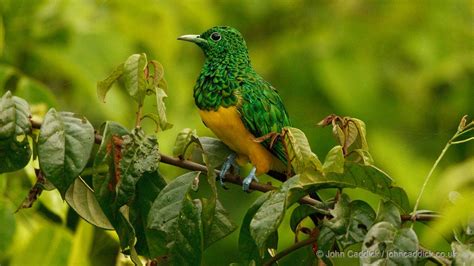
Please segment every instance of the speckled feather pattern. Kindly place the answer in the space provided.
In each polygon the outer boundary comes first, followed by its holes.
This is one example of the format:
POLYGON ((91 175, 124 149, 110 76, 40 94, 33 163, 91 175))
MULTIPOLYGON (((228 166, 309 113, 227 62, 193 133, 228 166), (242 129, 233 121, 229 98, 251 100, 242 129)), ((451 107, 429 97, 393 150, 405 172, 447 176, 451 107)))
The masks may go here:
MULTIPOLYGON (((216 110, 220 107, 227 107, 236 106, 241 116, 242 121, 247 129, 256 137, 260 137, 272 132, 280 133, 283 127, 290 125, 289 118, 278 92, 267 82, 255 72, 251 65, 245 41, 237 30, 229 27, 214 27, 199 36, 204 39, 208 39, 208 43, 198 44, 204 51, 206 58, 204 65, 194 88, 194 96, 195 102, 199 109, 208 111, 216 110), (209 36, 217 31, 222 37, 218 42, 214 42, 209 36)), ((279 159, 286 164, 287 160, 282 142, 278 140, 270 150, 270 140, 261 143, 279 159)))

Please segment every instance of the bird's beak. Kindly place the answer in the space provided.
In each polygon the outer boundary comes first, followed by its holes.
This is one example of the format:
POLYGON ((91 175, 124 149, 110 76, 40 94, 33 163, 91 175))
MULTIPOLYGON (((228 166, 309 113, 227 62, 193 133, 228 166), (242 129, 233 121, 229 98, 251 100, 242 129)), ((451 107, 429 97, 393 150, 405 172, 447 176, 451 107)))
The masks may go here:
POLYGON ((208 42, 204 39, 200 38, 200 35, 185 35, 178 37, 178 40, 180 40, 192 42, 197 44, 202 43, 206 43, 208 42))

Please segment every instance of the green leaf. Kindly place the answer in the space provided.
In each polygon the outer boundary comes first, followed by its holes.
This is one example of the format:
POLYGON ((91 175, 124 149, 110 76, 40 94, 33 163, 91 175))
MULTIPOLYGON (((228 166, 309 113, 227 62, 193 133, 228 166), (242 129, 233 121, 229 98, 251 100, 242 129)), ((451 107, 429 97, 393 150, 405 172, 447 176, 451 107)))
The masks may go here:
POLYGON ((304 204, 295 208, 292 213, 290 220, 290 227, 294 233, 295 232, 298 226, 298 225, 302 220, 311 215, 318 213, 320 213, 320 210, 311 205, 305 204, 304 204))
POLYGON ((396 205, 389 201, 385 201, 381 200, 379 204, 377 215, 375 222, 381 222, 383 221, 388 222, 392 224, 396 227, 400 227, 401 225, 401 220, 400 213, 396 205))
POLYGON ((323 253, 321 254, 317 253, 318 258, 322 259, 326 265, 330 266, 334 265, 333 264, 328 255, 329 253, 333 248, 335 244, 336 240, 336 233, 328 227, 324 226, 323 226, 320 231, 318 237, 317 244, 318 242, 318 250, 322 251, 323 253))
POLYGON ((204 152, 203 160, 205 164, 213 169, 221 165, 225 162, 227 158, 233 151, 220 140, 215 138, 207 137, 200 137, 199 142, 204 152))
POLYGON ((183 207, 183 202, 196 179, 199 178, 200 172, 190 172, 178 177, 168 184, 159 194, 153 203, 150 210, 148 218, 147 228, 159 230, 170 233, 174 223, 176 223, 179 213, 183 207))
POLYGON ((185 128, 179 132, 176 138, 174 147, 173 148, 173 155, 178 158, 187 160, 191 158, 194 149, 198 144, 194 142, 191 142, 193 136, 196 140, 198 137, 195 129, 185 128))
POLYGON ((370 206, 365 202, 358 200, 350 202, 349 198, 346 194, 342 194, 340 199, 336 204, 333 210, 329 211, 332 217, 331 219, 324 218, 323 225, 331 229, 336 234, 336 238, 344 249, 345 248, 353 244, 363 241, 364 237, 371 226, 375 218, 375 213, 370 206))
POLYGON ((145 172, 154 172, 158 169, 158 165, 160 158, 156 136, 150 135, 146 136, 143 130, 139 128, 135 128, 130 134, 122 135, 123 141, 121 148, 122 157, 119 163, 120 177, 116 188, 117 192, 116 207, 120 207, 125 204, 129 203, 135 196, 135 190, 136 184, 145 172))
POLYGON ((203 246, 201 216, 202 206, 200 201, 193 202, 189 197, 189 193, 193 185, 199 177, 200 172, 190 172, 178 177, 161 190, 152 205, 149 212, 148 219, 147 228, 163 232, 166 237, 171 256, 172 265, 196 265, 200 264, 203 246))
POLYGON ((393 203, 404 213, 408 213, 410 208, 406 192, 401 188, 393 185, 393 181, 387 174, 375 167, 370 165, 363 165, 350 162, 346 162, 344 166, 344 173, 327 173, 325 176, 314 172, 314 177, 304 179, 300 178, 302 185, 308 190, 316 190, 324 188, 341 188, 348 187, 352 188, 356 187, 365 189, 383 197, 384 199, 389 200, 393 203))
POLYGON ((162 176, 158 171, 153 172, 146 172, 137 183, 136 188, 136 196, 130 208, 130 219, 135 229, 137 237, 136 247, 138 254, 151 258, 155 258, 162 255, 165 255, 167 251, 166 244, 167 244, 166 235, 162 232, 155 230, 148 229, 146 226, 147 218, 151 207, 154 201, 162 189, 166 186, 166 182, 162 176))
POLYGON ((157 111, 159 119, 159 125, 161 130, 163 131, 172 128, 173 124, 168 123, 166 115, 166 107, 164 103, 164 98, 168 97, 164 90, 160 87, 156 87, 155 93, 156 95, 157 111))
POLYGON ((66 193, 65 198, 66 202, 85 220, 95 226, 105 229, 111 230, 113 227, 108 219, 105 215, 96 198, 92 189, 80 177, 75 179, 74 183, 70 186, 66 193))
POLYGON ((115 158, 121 158, 121 150, 114 142, 114 138, 120 138, 129 133, 127 129, 118 123, 108 121, 101 126, 100 132, 102 136, 102 140, 96 155, 95 156, 93 166, 94 171, 93 176, 93 183, 94 193, 99 203, 107 217, 110 219, 114 217, 113 213, 117 210, 112 209, 116 198, 116 187, 119 177, 116 169, 119 165, 119 161, 115 160, 115 158), (105 165, 109 171, 105 172, 101 171, 105 165))
POLYGON ((411 256, 403 255, 403 252, 410 252, 407 254, 415 254, 418 248, 418 240, 415 232, 410 228, 398 228, 388 222, 379 222, 373 226, 366 235, 362 247, 362 252, 368 256, 360 256, 360 263, 363 265, 416 265, 416 256, 411 256))
POLYGON ((144 72, 147 64, 147 60, 146 56, 143 52, 142 54, 133 54, 125 61, 123 69, 123 73, 125 81, 125 87, 132 98, 140 105, 142 105, 144 98, 146 94, 146 87, 147 87, 145 74, 144 72))
MULTIPOLYGON (((205 235, 204 242, 204 248, 206 248, 215 242, 225 237, 231 233, 236 230, 237 226, 229 219, 227 211, 224 208, 221 203, 217 199, 214 213, 214 217, 212 218, 212 222, 207 233, 205 232, 204 237, 205 235)), ((205 220, 203 216, 203 225, 205 220)))
POLYGON ((94 142, 94 130, 92 126, 85 118, 69 112, 58 112, 54 109, 50 109, 47 114, 42 125, 38 141, 38 154, 40 167, 46 177, 60 192, 63 198, 67 190, 87 164, 94 142))
POLYGON ((328 152, 328 153, 325 159, 324 163, 322 167, 324 173, 332 172, 337 173, 343 173, 344 171, 344 160, 345 162, 342 146, 338 145, 334 147, 328 152))
POLYGON ((288 155, 292 164, 294 170, 296 174, 301 174, 307 171, 321 171, 322 167, 321 163, 318 158, 311 150, 311 148, 305 135, 302 131, 296 128, 288 127, 286 128, 285 141, 288 148, 288 155))
POLYGON ((30 114, 29 107, 25 100, 11 95, 11 94, 8 90, 0 100, 0 156, 3 160, 0 160, 0 173, 15 171, 26 166, 30 159, 31 155, 31 151, 27 136, 31 131, 31 125, 29 121, 30 114))
MULTIPOLYGON (((257 265, 260 265, 262 260, 259 250, 255 241, 251 234, 250 224, 254 216, 261 206, 268 200, 272 193, 273 192, 267 192, 259 197, 247 211, 245 215, 240 228, 239 239, 239 256, 244 263, 244 265, 248 265, 252 260, 256 262, 257 265)), ((269 257, 269 254, 265 252, 265 257, 269 257)), ((276 245, 272 246, 272 247, 276 248, 276 245)))
POLYGON ((116 143, 117 139, 121 140, 121 136, 128 134, 128 132, 122 125, 112 122, 106 122, 101 128, 102 141, 94 160, 93 169, 94 169, 93 178, 94 193, 100 206, 119 236, 120 244, 122 251, 128 247, 133 262, 138 265, 142 264, 139 260, 134 247, 135 243, 135 230, 129 219, 129 207, 125 205, 118 209, 115 201, 117 196, 116 187, 120 176, 118 171, 119 165, 119 160, 121 157, 121 147, 116 143), (108 166, 108 172, 102 172, 101 170, 105 164, 108 166))
POLYGON ((177 218, 177 222, 172 225, 172 229, 169 241, 172 243, 170 243, 171 265, 200 265, 202 257, 202 245, 203 247, 201 216, 201 202, 198 200, 193 201, 187 197, 182 201, 182 207, 177 218))
POLYGON ((457 242, 452 242, 451 245, 452 250, 455 255, 454 258, 454 265, 471 265, 474 260, 474 251, 467 245, 461 244, 457 242))
POLYGON ((269 197, 262 205, 255 214, 250 223, 250 231, 253 238, 254 238, 258 248, 263 249, 269 237, 277 230, 283 219, 287 208, 297 201, 299 199, 305 195, 303 189, 299 184, 298 176, 295 176, 284 182, 280 190, 271 192, 269 197))
POLYGON ((114 69, 112 73, 103 80, 97 82, 97 95, 99 99, 103 102, 105 102, 105 99, 106 95, 115 81, 117 80, 123 75, 124 71, 124 63, 122 63, 114 69))

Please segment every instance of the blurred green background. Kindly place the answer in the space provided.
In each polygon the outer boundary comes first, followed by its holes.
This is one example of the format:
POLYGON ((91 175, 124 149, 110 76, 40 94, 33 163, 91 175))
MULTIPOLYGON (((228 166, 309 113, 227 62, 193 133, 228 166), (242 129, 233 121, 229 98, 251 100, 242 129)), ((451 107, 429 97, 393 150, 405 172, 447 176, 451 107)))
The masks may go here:
MULTIPOLYGON (((369 147, 377 165, 394 178, 396 183, 406 190, 413 205, 426 174, 446 142, 453 134, 462 115, 474 115, 474 10, 472 1, 407 1, 297 1, 216 1, 179 1, 123 0, 119 1, 67 0, 0 0, 0 90, 10 90, 30 103, 34 113, 41 117, 49 107, 84 114, 97 128, 104 120, 115 120, 130 128, 134 125, 135 105, 122 90, 113 89, 102 104, 96 96, 96 82, 102 79, 131 54, 143 52, 163 64, 168 85, 167 111, 174 128, 158 135, 162 153, 171 154, 176 134, 183 128, 195 128, 200 136, 213 134, 202 125, 192 98, 192 89, 203 62, 202 52, 194 45, 175 40, 182 34, 198 34, 215 25, 230 25, 240 30, 245 37, 255 69, 279 90, 294 126, 306 132, 315 153, 322 159, 335 142, 329 129, 316 127, 317 122, 332 113, 356 117, 366 122, 369 147)), ((28 170, 0 175, 0 265, 25 265, 34 262, 38 265, 111 265, 128 261, 118 255, 118 245, 114 234, 97 229, 78 219, 76 214, 63 203, 57 192, 45 192, 33 208, 12 215, 35 180, 31 166, 28 170)), ((421 203, 421 209, 442 210, 450 190, 474 192, 474 147, 473 142, 451 148, 428 185, 421 203)), ((238 260, 238 230, 206 251, 203 265, 227 265, 238 260)), ((245 194, 236 186, 227 191, 220 189, 219 195, 234 221, 239 225, 245 212, 259 193, 245 194)), ((431 246, 423 241, 431 238, 430 227, 417 227, 422 243, 436 250, 450 248, 446 242, 436 240, 431 246)), ((288 246, 293 239, 286 220, 280 230, 280 248, 288 246)), ((367 199, 375 209, 379 198, 363 191, 349 191, 352 197, 367 199)), ((162 165, 163 172, 168 179, 176 177, 182 170, 162 165)), ((153 111, 153 102, 149 101, 146 108, 153 111)), ((153 130, 151 122, 147 129, 153 130)))

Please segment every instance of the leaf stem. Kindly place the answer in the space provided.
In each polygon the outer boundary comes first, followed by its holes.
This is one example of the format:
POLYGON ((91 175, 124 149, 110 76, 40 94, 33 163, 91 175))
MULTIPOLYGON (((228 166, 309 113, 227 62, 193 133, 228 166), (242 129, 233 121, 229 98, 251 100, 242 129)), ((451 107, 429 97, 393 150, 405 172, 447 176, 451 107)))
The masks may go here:
MULTIPOLYGON (((421 198, 428 183, 434 171, 437 167, 439 163, 451 145, 463 143, 474 139, 474 137, 458 141, 453 141, 461 135, 467 132, 472 130, 472 128, 468 128, 473 124, 473 122, 469 123, 466 127, 465 122, 467 116, 463 116, 456 132, 446 144, 442 151, 433 165, 430 170, 428 174, 425 178, 424 182, 417 198, 412 214, 412 221, 416 221, 417 217, 416 212, 418 209, 421 198)), ((414 223, 410 226, 413 227, 414 223)))
POLYGON ((143 108, 143 104, 141 103, 138 104, 138 109, 136 113, 136 116, 135 127, 138 128, 141 126, 142 114, 143 108))

